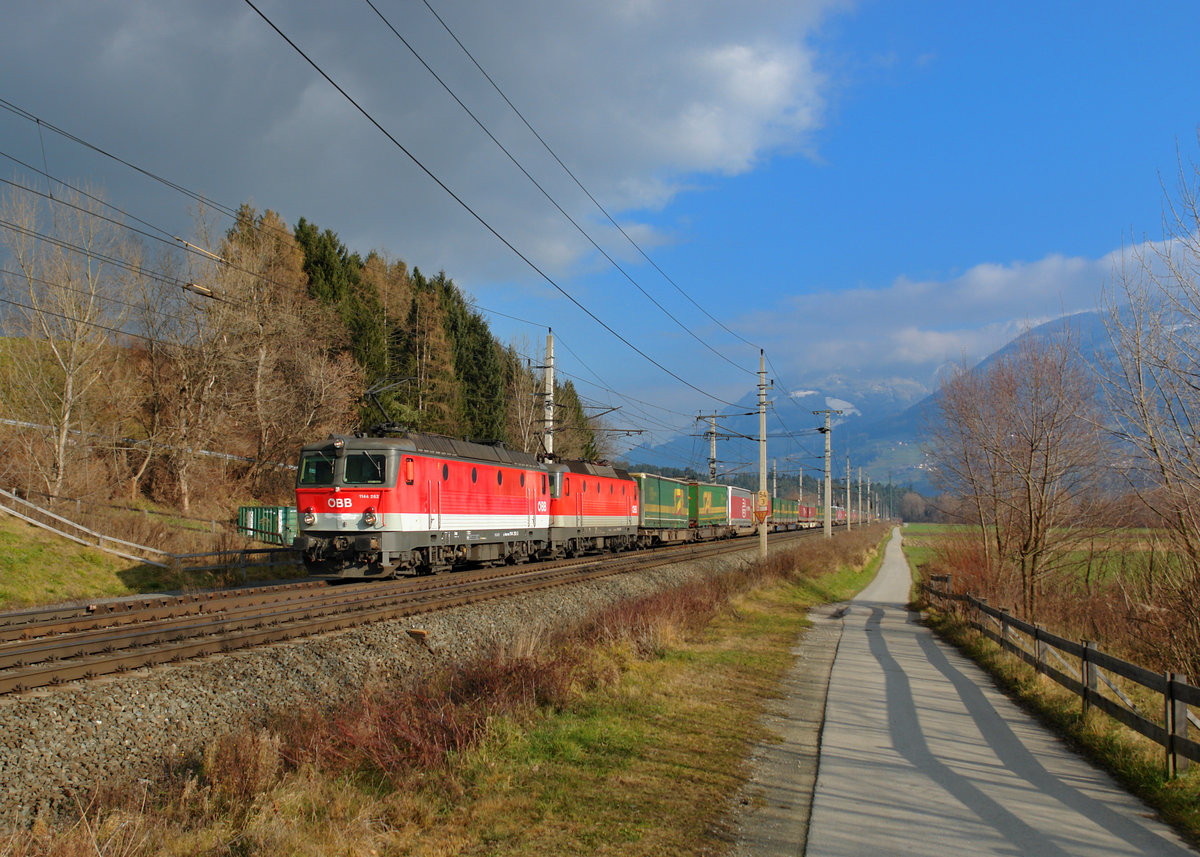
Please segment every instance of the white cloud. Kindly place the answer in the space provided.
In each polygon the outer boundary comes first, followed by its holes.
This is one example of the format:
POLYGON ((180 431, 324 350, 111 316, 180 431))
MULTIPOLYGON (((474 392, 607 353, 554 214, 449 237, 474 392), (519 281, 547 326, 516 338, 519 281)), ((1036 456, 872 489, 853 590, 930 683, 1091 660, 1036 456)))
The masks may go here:
POLYGON ((850 402, 838 398, 828 397, 824 400, 827 408, 843 411, 842 416, 857 415, 861 415, 860 411, 850 402))
POLYGON ((769 352, 785 355, 775 361, 780 371, 804 383, 831 371, 850 372, 866 377, 898 375, 930 379, 942 364, 981 360, 1024 330, 1065 314, 1099 308, 1101 289, 1112 273, 1112 256, 1096 260, 1051 255, 1035 262, 982 263, 951 279, 914 281, 900 276, 889 287, 791 296, 782 305, 743 320, 743 329, 759 330, 769 352), (815 367, 812 354, 822 355, 815 367))
MULTIPOLYGON (((40 69, 20 95, 25 107, 221 202, 236 205, 251 197, 293 222, 300 216, 336 230, 355 249, 383 248, 429 268, 444 267, 464 282, 531 277, 530 271, 325 82, 252 11, 236 5, 198 11, 137 0, 128 4, 76 2, 25 5, 8 17, 11 30, 25 34, 0 56, 0 77, 27 80, 27 68, 40 69)), ((517 0, 504 4, 439 4, 440 15, 556 151, 612 213, 660 208, 704 175, 739 173, 777 150, 802 146, 821 122, 826 85, 810 42, 817 27, 849 3, 845 0, 639 0, 586 4, 517 0)), ((594 252, 366 6, 265 0, 261 9, 398 140, 505 237, 553 274, 563 274, 594 252)), ((499 98, 432 16, 421 9, 385 3, 379 7, 485 125, 579 221, 592 224, 603 219, 499 98)), ((18 130, 30 160, 41 161, 36 134, 18 130)), ((670 238, 643 227, 637 236, 651 247, 670 238)), ((605 246, 620 246, 597 226, 594 234, 605 246)), ((175 210, 188 204, 165 193, 175 210)))

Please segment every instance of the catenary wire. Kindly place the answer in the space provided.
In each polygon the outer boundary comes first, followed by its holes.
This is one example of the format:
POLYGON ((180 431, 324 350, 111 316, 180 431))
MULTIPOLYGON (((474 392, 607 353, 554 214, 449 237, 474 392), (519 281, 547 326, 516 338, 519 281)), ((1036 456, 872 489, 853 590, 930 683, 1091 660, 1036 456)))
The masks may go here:
POLYGON ((532 270, 603 328, 648 362, 689 388, 715 401, 732 406, 736 405, 688 381, 653 358, 602 320, 533 262, 435 174, 348 93, 250 0, 243 0, 249 7, 346 100, 427 176, 445 192, 481 225, 527 265, 532 270))
POLYGON ((655 298, 581 226, 507 148, 502 144, 488 128, 445 82, 420 54, 370 0, 363 0, 385 25, 483 132, 571 225, 631 284, 657 308, 687 334, 718 357, 741 371, 753 374, 753 372, 740 365, 711 345, 689 328, 655 298))
POLYGON ((488 82, 551 156, 607 219, 654 269, 684 297, 705 315, 727 332, 744 343, 758 349, 759 347, 732 330, 700 305, 661 268, 621 226, 552 149, 544 138, 533 127, 466 47, 427 0, 423 0, 424 4, 488 82))

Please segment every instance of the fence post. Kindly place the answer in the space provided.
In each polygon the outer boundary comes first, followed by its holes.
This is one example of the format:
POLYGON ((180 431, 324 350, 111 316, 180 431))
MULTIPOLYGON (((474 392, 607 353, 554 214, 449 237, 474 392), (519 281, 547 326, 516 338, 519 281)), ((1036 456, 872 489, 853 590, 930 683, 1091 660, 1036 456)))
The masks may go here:
POLYGON ((977 599, 976 620, 976 627, 982 631, 984 627, 985 621, 982 608, 987 606, 988 601, 986 597, 980 597, 977 599))
POLYGON ((1008 648, 1008 627, 1009 613, 1007 608, 1000 608, 1000 619, 1001 623, 1000 634, 1000 646, 1003 651, 1008 648))
POLYGON ((1177 737, 1186 738, 1188 733, 1187 703, 1175 697, 1174 683, 1186 683, 1186 676, 1167 671, 1166 676, 1166 688, 1164 694, 1164 722, 1167 733, 1165 745, 1165 759, 1167 776, 1172 779, 1187 770, 1190 760, 1185 756, 1181 758, 1178 754, 1175 741, 1177 737))
POLYGON ((1034 637, 1034 645, 1036 665, 1035 668, 1038 673, 1045 673, 1047 650, 1048 646, 1043 638, 1044 628, 1039 624, 1035 624, 1034 637))
POLYGON ((1172 684, 1174 675, 1171 671, 1164 672, 1165 686, 1163 697, 1163 712, 1166 735, 1164 743, 1164 760, 1167 779, 1174 779, 1177 775, 1177 760, 1175 751, 1176 719, 1176 709, 1172 684))
POLYGON ((1091 696, 1098 691, 1098 682, 1097 669, 1094 662, 1089 658, 1089 652, 1094 652, 1098 649, 1096 643, 1084 640, 1081 661, 1081 680, 1083 685, 1082 700, 1082 713, 1086 717, 1090 710, 1091 696))

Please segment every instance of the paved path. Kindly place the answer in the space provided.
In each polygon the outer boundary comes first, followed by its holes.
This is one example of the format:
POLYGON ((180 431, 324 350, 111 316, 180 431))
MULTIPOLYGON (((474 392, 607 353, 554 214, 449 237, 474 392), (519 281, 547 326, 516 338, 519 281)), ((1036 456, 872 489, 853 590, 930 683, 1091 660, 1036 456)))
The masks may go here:
POLYGON ((807 831, 796 832, 810 809, 802 782, 804 747, 782 730, 783 743, 763 752, 755 793, 762 807, 746 820, 737 853, 758 856, 804 853, 810 857, 959 854, 1053 857, 1064 855, 1154 855, 1160 857, 1194 855, 1169 828, 1153 820, 1152 812, 1002 696, 979 668, 937 640, 905 608, 911 583, 897 530, 887 547, 884 563, 875 581, 847 607, 829 678, 817 773, 807 831))

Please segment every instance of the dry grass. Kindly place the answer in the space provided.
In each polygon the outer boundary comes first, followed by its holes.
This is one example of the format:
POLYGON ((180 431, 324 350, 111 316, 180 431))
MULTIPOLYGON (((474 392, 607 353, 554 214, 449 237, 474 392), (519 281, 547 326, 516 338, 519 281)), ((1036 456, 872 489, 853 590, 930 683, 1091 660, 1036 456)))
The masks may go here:
MULTIPOLYGON (((1108 543, 1121 546, 1129 551, 1107 559, 1111 569, 1085 580, 1072 565, 1045 576, 1039 586, 1036 622, 1061 636, 1097 642, 1103 650, 1156 671, 1171 670, 1186 672, 1175 642, 1170 616, 1159 607, 1132 595, 1141 589, 1136 578, 1143 570, 1139 545, 1148 543, 1143 530, 1124 536, 1119 533, 1106 535, 1108 543)), ((905 531, 905 554, 924 580, 935 574, 951 574, 953 591, 986 598, 990 605, 1009 609, 1017 615, 1021 597, 1020 583, 1013 573, 998 576, 989 572, 977 529, 961 527, 922 527, 915 539, 905 531)))
POLYGON ((614 607, 568 638, 519 640, 476 665, 432 674, 417 687, 364 687, 355 703, 330 712, 314 702, 274 721, 268 729, 248 727, 212 741, 203 754, 176 765, 135 794, 124 788, 99 794, 74 826, 20 832, 0 841, 0 855, 167 854, 687 854, 722 850, 721 812, 741 783, 744 753, 756 736, 755 712, 776 687, 808 604, 860 589, 874 572, 864 569, 885 533, 881 528, 827 541, 814 539, 794 554, 614 607))

